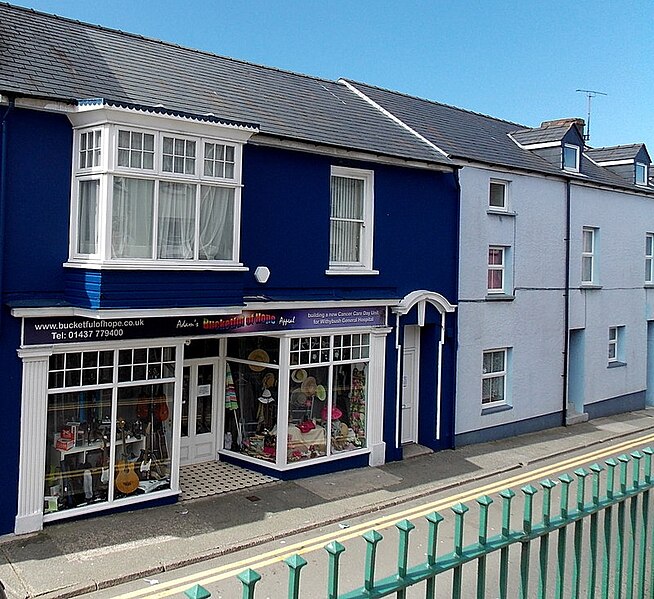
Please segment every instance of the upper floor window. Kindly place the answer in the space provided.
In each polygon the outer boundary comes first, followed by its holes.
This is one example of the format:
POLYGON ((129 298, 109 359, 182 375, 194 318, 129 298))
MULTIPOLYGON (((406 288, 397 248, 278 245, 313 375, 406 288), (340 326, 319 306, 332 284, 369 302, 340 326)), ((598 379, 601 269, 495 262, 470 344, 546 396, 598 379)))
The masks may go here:
POLYGON ((635 183, 638 185, 648 185, 647 174, 648 169, 646 164, 637 162, 635 165, 635 183))
POLYGON ((230 143, 198 135, 174 135, 156 130, 107 123, 99 128, 78 130, 75 139, 79 160, 76 165, 71 230, 71 261, 76 262, 142 266, 165 264, 187 268, 194 263, 205 267, 237 266, 240 207, 240 180, 241 142, 230 143))
POLYGON ((597 231, 596 229, 589 227, 584 227, 582 231, 582 265, 581 280, 582 284, 591 284, 596 282, 596 253, 597 231))
POLYGON ((499 181, 491 180, 489 190, 489 208, 495 210, 508 211, 508 191, 509 183, 506 181, 499 181))
POLYGON ((497 246, 490 246, 488 250, 487 290, 488 293, 505 293, 505 268, 506 248, 497 246))
POLYGON ((100 166, 102 156, 101 152, 102 130, 90 130, 81 133, 79 137, 79 161, 78 165, 79 169, 87 169, 100 166))
POLYGON ((574 145, 564 144, 563 149, 563 168, 567 170, 579 171, 579 147, 574 145))
POLYGON ((654 233, 647 233, 645 241, 645 284, 654 284, 654 233))
POLYGON ((329 266, 331 271, 349 271, 353 272, 372 271, 373 219, 373 172, 364 170, 339 167, 332 167, 331 173, 330 226, 330 241, 329 266))

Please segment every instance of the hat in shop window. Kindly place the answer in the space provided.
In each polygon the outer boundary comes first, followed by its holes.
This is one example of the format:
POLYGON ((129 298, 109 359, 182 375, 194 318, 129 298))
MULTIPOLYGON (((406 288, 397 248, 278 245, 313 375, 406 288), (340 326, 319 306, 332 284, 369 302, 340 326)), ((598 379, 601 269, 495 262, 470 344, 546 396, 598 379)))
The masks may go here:
POLYGON ((297 369, 299 370, 294 370, 291 375, 292 380, 297 383, 301 383, 307 378, 307 374, 306 370, 302 369, 297 369))
POLYGON ((302 381, 301 387, 301 391, 310 397, 316 395, 317 387, 316 380, 314 376, 309 376, 302 381))
POLYGON ((303 421, 296 427, 303 433, 306 433, 314 429, 315 429, 315 424, 313 420, 307 419, 303 421))
MULTIPOLYGON (((256 349, 251 351, 247 359, 251 361, 255 362, 270 363, 270 358, 266 351, 262 349, 256 349)), ((249 367, 252 371, 259 372, 265 369, 265 366, 261 366, 249 365, 249 367)))
MULTIPOLYGON (((342 415, 343 415, 341 410, 336 406, 333 406, 331 412, 331 416, 332 420, 336 420, 340 419, 342 415)), ((322 420, 326 420, 327 418, 327 408, 325 405, 321 411, 321 416, 322 420)))
POLYGON ((265 388, 262 392, 260 397, 258 397, 258 401, 263 404, 267 404, 272 402, 274 399, 269 389, 265 388))
POLYGON ((264 376, 262 380, 262 385, 266 390, 275 386, 276 380, 274 374, 270 372, 269 372, 264 375, 264 376))

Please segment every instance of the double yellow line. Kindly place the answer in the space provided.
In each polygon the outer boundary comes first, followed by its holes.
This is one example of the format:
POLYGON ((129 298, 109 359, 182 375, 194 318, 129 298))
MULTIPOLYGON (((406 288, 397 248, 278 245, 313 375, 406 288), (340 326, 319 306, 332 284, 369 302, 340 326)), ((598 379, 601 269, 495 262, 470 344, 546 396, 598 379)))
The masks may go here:
POLYGON ((593 463, 611 456, 627 452, 637 447, 643 447, 654 441, 654 433, 613 445, 577 457, 563 460, 555 464, 535 469, 439 500, 394 513, 351 526, 346 530, 335 531, 261 554, 166 582, 159 583, 151 587, 117 596, 117 599, 133 599, 142 597, 162 598, 181 594, 195 584, 206 585, 235 576, 247 568, 261 568, 279 562, 300 551, 305 555, 314 551, 323 549, 325 545, 333 541, 344 542, 359 536, 372 529, 381 530, 388 528, 403 519, 417 518, 435 511, 447 509, 459 503, 473 500, 481 496, 499 492, 505 489, 554 476, 588 463, 593 463))

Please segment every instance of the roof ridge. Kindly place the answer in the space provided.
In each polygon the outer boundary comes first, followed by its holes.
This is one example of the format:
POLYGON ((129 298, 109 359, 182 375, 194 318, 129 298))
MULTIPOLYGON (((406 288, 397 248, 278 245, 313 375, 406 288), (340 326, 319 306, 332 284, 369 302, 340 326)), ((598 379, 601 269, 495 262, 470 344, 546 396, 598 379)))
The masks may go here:
POLYGON ((232 62, 264 69, 284 74, 292 75, 316 81, 338 85, 337 80, 325 78, 262 64, 219 54, 211 51, 191 47, 160 39, 88 22, 38 10, 32 8, 14 5, 4 1, 0 1, 0 7, 4 6, 10 9, 39 15, 50 18, 91 28, 98 30, 143 40, 186 51, 230 61, 232 62))
POLYGON ((513 125, 527 129, 534 129, 526 125, 505 119, 500 118, 479 112, 436 101, 431 99, 406 93, 359 81, 345 77, 339 78, 356 85, 364 85, 371 88, 409 98, 453 109, 465 113, 483 117, 491 120, 513 125))
POLYGON ((624 148, 631 147, 647 145, 643 142, 634 142, 636 143, 625 144, 621 144, 609 146, 593 147, 587 148, 592 151, 597 150, 607 150, 619 148, 624 148))

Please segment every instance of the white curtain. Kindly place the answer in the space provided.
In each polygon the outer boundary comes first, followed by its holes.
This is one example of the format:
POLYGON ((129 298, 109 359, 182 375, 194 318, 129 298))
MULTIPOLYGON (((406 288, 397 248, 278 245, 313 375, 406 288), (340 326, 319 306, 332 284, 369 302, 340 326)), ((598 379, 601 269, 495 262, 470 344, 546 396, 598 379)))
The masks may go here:
POLYGON ((87 180, 80 182, 79 186, 78 205, 78 214, 77 251, 81 254, 96 254, 98 251, 97 228, 97 217, 99 180, 87 180))
POLYGON ((196 186, 191 184, 161 182, 159 188, 157 257, 163 259, 181 259, 190 260, 194 259, 195 237, 195 204, 196 186))
POLYGON ((234 189, 210 186, 202 186, 201 192, 199 240, 199 260, 229 260, 233 259, 234 231, 234 189))
POLYGON ((149 180, 143 180, 120 177, 115 177, 113 188, 112 221, 112 258, 152 258, 152 233, 154 194, 154 182, 149 180))
POLYGON ((331 183, 331 212, 330 241, 330 262, 361 262, 361 242, 363 219, 363 202, 364 180, 345 177, 332 176, 331 183))

